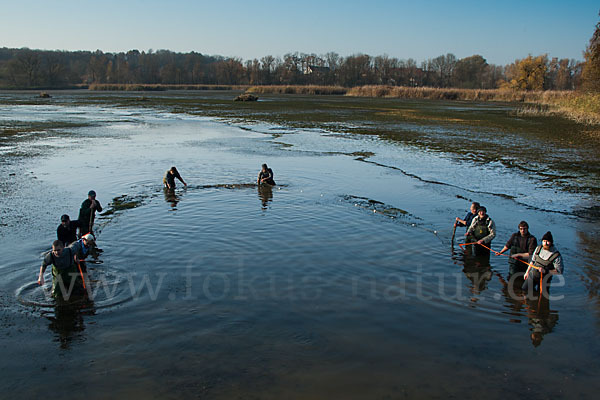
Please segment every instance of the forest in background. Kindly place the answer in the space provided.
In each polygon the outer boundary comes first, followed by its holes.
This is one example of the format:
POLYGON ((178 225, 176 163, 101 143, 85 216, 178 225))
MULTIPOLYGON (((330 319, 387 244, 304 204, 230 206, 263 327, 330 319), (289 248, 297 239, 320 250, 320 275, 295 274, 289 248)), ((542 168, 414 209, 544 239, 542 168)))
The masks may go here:
POLYGON ((459 59, 452 54, 441 55, 418 64, 414 59, 397 59, 386 55, 374 56, 360 54, 343 57, 333 52, 322 55, 295 53, 286 54, 282 58, 270 56, 244 61, 235 57, 209 56, 194 52, 180 53, 167 50, 147 51, 132 50, 125 53, 105 53, 101 51, 58 51, 0 48, 0 89, 57 89, 107 84, 124 85, 305 85, 338 86, 348 88, 367 85, 381 85, 411 87, 490 89, 508 87, 521 90, 573 90, 580 87, 584 62, 570 59, 551 58, 546 55, 530 56, 505 66, 488 64, 484 57, 477 55, 459 59))
MULTIPOLYGON (((253 93, 316 94, 343 94, 353 96, 520 102, 534 104, 521 109, 519 113, 539 115, 560 115, 588 125, 600 126, 600 22, 598 22, 583 55, 584 61, 555 57, 551 58, 546 54, 518 59, 509 65, 501 66, 490 64, 480 54, 460 59, 451 53, 418 63, 413 59, 400 59, 383 55, 373 57, 366 54, 357 54, 345 57, 333 52, 322 55, 298 53, 288 53, 281 58, 270 56, 244 61, 234 57, 210 56, 194 52, 180 53, 167 50, 145 51, 132 50, 125 53, 105 53, 101 51, 58 51, 0 48, 0 89, 42 89, 89 88, 93 90, 128 90, 211 89, 244 90, 253 93)), ((600 129, 595 133, 600 139, 600 129)))

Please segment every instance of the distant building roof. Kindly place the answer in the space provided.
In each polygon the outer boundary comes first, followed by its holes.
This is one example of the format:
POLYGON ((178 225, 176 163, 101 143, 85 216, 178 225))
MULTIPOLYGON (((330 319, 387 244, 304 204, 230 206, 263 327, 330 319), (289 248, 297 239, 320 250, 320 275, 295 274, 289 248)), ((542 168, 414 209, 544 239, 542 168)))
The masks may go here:
POLYGON ((330 68, 328 67, 324 67, 312 65, 308 65, 305 74, 320 73, 326 73, 330 71, 330 68))

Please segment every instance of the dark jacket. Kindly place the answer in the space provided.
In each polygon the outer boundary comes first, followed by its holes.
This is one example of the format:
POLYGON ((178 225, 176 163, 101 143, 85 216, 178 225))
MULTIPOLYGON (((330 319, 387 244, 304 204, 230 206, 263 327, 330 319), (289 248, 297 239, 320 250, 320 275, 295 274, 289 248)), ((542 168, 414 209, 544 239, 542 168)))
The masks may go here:
MULTIPOLYGON (((92 209, 90 209, 91 201, 92 200, 86 199, 81 205, 79 213, 79 217, 78 220, 80 224, 80 230, 82 234, 89 233, 90 227, 93 223, 92 209)), ((99 201, 95 199, 96 205, 95 211, 102 212, 102 207, 99 201)))
POLYGON ((71 243, 77 240, 76 230, 81 226, 79 220, 69 221, 68 227, 64 227, 61 223, 57 229, 57 239, 61 241, 65 247, 71 243))

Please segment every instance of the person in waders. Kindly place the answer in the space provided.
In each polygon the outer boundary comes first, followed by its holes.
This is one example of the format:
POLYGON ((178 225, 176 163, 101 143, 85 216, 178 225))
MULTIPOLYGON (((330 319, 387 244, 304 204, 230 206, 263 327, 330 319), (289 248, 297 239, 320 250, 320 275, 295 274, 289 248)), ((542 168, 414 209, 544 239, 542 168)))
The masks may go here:
POLYGON ((92 234, 86 234, 80 239, 69 246, 73 253, 75 258, 75 262, 80 263, 81 270, 85 272, 86 270, 85 258, 89 255, 94 251, 95 240, 92 234))
POLYGON ((525 281, 521 289, 531 297, 534 291, 540 292, 547 297, 553 275, 563 275, 564 267, 562 257, 554 245, 552 233, 548 230, 542 238, 542 245, 535 248, 530 263, 533 267, 529 266, 525 274, 525 281))
POLYGON ((508 259, 509 269, 509 277, 516 273, 525 273, 528 267, 526 264, 533 253, 537 246, 537 239, 529 231, 529 224, 525 221, 521 221, 518 226, 519 231, 513 234, 500 252, 496 253, 496 255, 500 255, 510 249, 510 258, 508 259))
POLYGON ((80 227, 80 237, 88 233, 93 233, 93 227, 95 215, 95 211, 102 212, 102 207, 99 202, 96 198, 96 193, 93 189, 88 192, 88 199, 84 200, 81 205, 78 219, 80 227))
POLYGON ((479 256, 485 256, 489 257, 491 244, 496 235, 495 222, 487 215, 487 211, 485 207, 481 206, 478 210, 476 215, 470 225, 465 234, 467 238, 467 242, 478 244, 474 246, 474 255, 479 256))
POLYGON ((258 175, 257 182, 259 185, 262 184, 267 184, 273 186, 277 185, 276 184, 273 177, 273 173, 272 169, 267 166, 267 164, 262 164, 261 170, 258 175))
POLYGON ((65 214, 61 216, 61 223, 57 229, 57 239, 61 241, 65 247, 77 240, 77 229, 80 228, 80 224, 78 220, 71 221, 69 215, 65 214))
POLYGON ((175 166, 174 166, 167 170, 163 179, 164 188, 168 190, 174 190, 176 187, 175 179, 179 180, 183 183, 186 188, 187 184, 183 179, 175 166))
POLYGON ((52 276, 53 280, 52 289, 52 295, 56 298, 68 301, 72 295, 80 295, 84 294, 83 281, 75 260, 75 253, 71 247, 64 248, 63 243, 59 240, 55 240, 52 245, 52 250, 46 254, 42 262, 39 273, 38 280, 38 285, 44 285, 44 272, 49 265, 52 265, 52 276))
POLYGON ((477 210, 480 208, 480 204, 477 202, 473 202, 470 207, 470 209, 467 213, 463 220, 458 217, 456 217, 454 225, 454 228, 458 227, 457 226, 469 228, 471 223, 473 219, 476 215, 477 214, 477 210))

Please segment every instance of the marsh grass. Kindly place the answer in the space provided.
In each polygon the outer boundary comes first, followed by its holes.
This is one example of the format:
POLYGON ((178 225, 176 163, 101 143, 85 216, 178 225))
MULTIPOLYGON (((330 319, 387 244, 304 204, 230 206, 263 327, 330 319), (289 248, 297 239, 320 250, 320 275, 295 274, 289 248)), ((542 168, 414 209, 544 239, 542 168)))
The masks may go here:
POLYGON ((469 89, 447 88, 413 87, 397 86, 368 85, 349 89, 346 96, 415 99, 450 100, 477 101, 521 102, 539 102, 544 99, 562 98, 572 92, 565 91, 518 91, 502 89, 469 89))
POLYGON ((600 125, 600 94, 592 94, 576 92, 572 92, 563 97, 548 97, 541 99, 538 103, 528 104, 523 107, 516 110, 515 114, 519 116, 554 116, 565 117, 582 124, 596 126, 600 125))
POLYGON ((313 95, 343 95, 347 93, 348 89, 343 87, 337 86, 300 85, 270 85, 268 86, 252 86, 247 89, 247 93, 262 94, 290 94, 313 95))
POLYGON ((556 99, 550 102, 551 108, 550 112, 555 112, 559 114, 569 116, 569 118, 581 123, 592 125, 600 125, 600 94, 582 93, 574 93, 566 98, 556 99))
POLYGON ((421 87, 417 88, 409 87, 398 87, 375 85, 356 87, 348 90, 346 96, 363 97, 417 99, 442 100, 485 101, 522 103, 526 104, 515 112, 518 116, 558 116, 567 118, 579 123, 590 125, 600 125, 600 94, 592 94, 570 91, 518 91, 503 89, 488 89, 484 90, 472 89, 456 89, 450 88, 446 89, 421 87))
POLYGON ((343 95, 351 97, 430 100, 471 101, 521 103, 525 104, 514 113, 520 116, 558 116, 570 119, 579 123, 590 125, 600 125, 600 95, 569 91, 517 91, 509 89, 470 89, 415 87, 376 85, 370 85, 348 88, 336 86, 302 85, 268 85, 258 86, 236 85, 180 85, 158 84, 91 84, 88 90, 97 91, 156 91, 179 90, 220 90, 243 91, 254 94, 325 95, 343 95))

